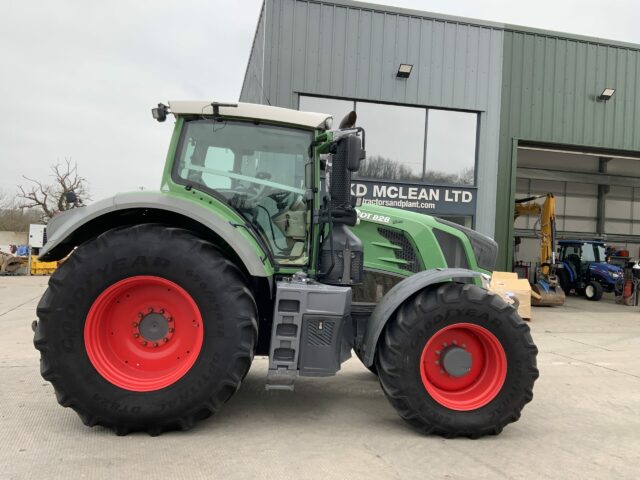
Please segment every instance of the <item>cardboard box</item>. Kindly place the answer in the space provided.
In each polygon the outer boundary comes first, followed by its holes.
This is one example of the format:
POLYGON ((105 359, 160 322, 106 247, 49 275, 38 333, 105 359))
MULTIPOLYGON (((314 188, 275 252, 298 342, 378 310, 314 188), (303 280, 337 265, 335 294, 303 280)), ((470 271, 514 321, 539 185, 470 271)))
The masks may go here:
POLYGON ((519 315, 524 319, 531 320, 531 287, 528 280, 518 278, 516 273, 510 272, 505 272, 493 271, 492 278, 489 286, 489 290, 500 295, 508 301, 511 298, 517 298, 519 303, 518 310, 519 315))

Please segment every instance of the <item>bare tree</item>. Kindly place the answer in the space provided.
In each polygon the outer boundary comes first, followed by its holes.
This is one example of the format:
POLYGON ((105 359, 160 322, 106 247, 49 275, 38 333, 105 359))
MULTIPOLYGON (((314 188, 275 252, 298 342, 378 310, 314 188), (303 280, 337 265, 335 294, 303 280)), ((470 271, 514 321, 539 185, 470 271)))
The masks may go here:
POLYGON ((25 209, 17 207, 15 203, 4 190, 0 190, 0 231, 6 231, 23 232, 28 231, 29 224, 38 223, 41 219, 41 215, 36 209, 25 209))
POLYGON ((475 181, 475 168, 473 166, 462 169, 458 176, 459 184, 466 185, 473 185, 475 181))
POLYGON ((408 180, 421 179, 414 175, 409 167, 391 159, 377 155, 373 155, 362 162, 356 176, 362 178, 371 178, 391 180, 408 180))
POLYGON ((46 221, 59 212, 67 210, 74 205, 67 202, 67 193, 74 192, 80 204, 91 199, 86 179, 78 174, 77 164, 69 158, 65 158, 64 162, 59 162, 51 166, 51 182, 47 183, 24 176, 25 180, 29 181, 30 185, 26 187, 18 186, 18 198, 20 199, 19 208, 38 208, 42 214, 42 219, 46 221))
POLYGON ((377 155, 373 155, 362 162, 360 168, 354 178, 365 178, 391 180, 398 180, 421 181, 426 183, 430 183, 450 185, 473 185, 474 181, 474 167, 463 168, 459 173, 449 173, 444 171, 431 169, 426 170, 424 176, 419 173, 412 172, 411 168, 406 165, 394 160, 377 155))
POLYGON ((0 209, 0 231, 24 232, 28 231, 30 224, 41 222, 41 213, 35 209, 22 209, 14 207, 0 209))
POLYGON ((0 211, 3 210, 8 209, 11 204, 8 199, 8 196, 4 190, 0 189, 0 211))
POLYGON ((453 185, 457 183, 457 175, 444 172, 437 170, 425 170, 424 181, 430 183, 448 185, 453 185))

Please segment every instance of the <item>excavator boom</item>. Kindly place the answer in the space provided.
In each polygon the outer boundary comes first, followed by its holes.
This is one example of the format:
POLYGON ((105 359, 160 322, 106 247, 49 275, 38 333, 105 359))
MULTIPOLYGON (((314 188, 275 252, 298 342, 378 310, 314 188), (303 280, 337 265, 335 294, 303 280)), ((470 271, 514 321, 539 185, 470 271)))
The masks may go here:
POLYGON ((555 257, 555 197, 551 192, 547 194, 520 199, 515 201, 515 219, 523 215, 538 216, 540 228, 539 233, 540 242, 539 251, 539 259, 540 265, 536 282, 531 289, 540 295, 540 299, 532 298, 533 305, 554 306, 564 305, 565 299, 565 293, 559 285, 554 273, 555 257), (543 205, 534 201, 540 198, 545 198, 543 205))

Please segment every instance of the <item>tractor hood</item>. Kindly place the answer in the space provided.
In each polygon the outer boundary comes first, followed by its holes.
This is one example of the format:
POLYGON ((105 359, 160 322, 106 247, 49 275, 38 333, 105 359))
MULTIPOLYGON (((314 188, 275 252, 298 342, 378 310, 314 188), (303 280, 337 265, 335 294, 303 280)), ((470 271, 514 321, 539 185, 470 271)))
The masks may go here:
MULTIPOLYGON (((395 230, 402 230, 417 248, 422 259, 423 269, 443 267, 454 268, 467 268, 489 272, 493 271, 497 257, 498 245, 494 240, 487 236, 457 224, 428 215, 401 209, 376 205, 367 204, 357 208, 359 223, 373 223, 395 230), (431 249, 436 245, 442 253, 443 262, 439 264, 432 264, 430 260, 433 256, 431 249), (464 251, 466 255, 460 255, 460 248, 464 251)), ((354 231, 362 230, 356 226, 354 231)))
POLYGON ((608 276, 613 278, 617 278, 623 274, 623 270, 620 266, 613 265, 606 263, 590 263, 589 268, 593 273, 597 273, 604 276, 608 276))

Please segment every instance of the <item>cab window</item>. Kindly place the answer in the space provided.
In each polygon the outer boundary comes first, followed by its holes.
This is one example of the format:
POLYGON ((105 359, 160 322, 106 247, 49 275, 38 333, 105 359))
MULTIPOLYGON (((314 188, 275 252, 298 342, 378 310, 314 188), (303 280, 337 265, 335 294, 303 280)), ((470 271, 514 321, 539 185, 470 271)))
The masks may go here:
POLYGON ((192 120, 185 123, 173 177, 179 182, 209 191, 222 198, 246 218, 269 246, 279 264, 305 264, 308 260, 310 208, 306 199, 305 166, 309 159, 309 147, 313 139, 312 131, 246 122, 234 121, 192 120))

